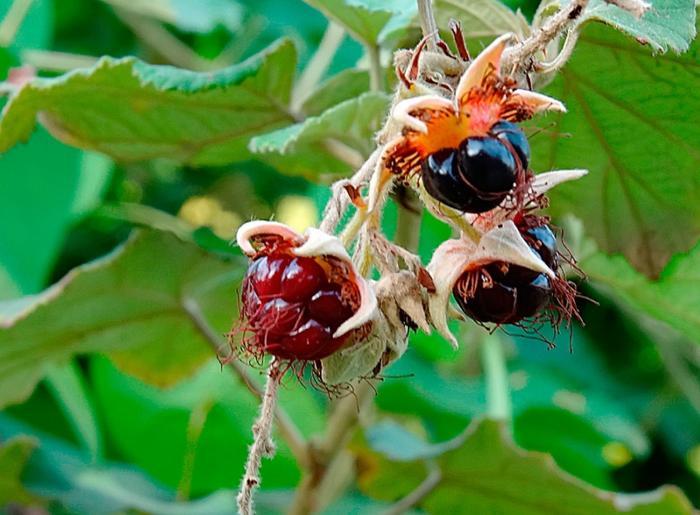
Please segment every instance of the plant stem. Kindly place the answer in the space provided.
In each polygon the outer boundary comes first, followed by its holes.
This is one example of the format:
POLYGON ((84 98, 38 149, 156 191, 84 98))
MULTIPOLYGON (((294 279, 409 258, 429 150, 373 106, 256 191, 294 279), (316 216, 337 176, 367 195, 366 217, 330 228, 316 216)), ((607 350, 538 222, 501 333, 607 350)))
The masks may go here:
POLYGON ((436 47, 434 39, 438 34, 438 27, 433 13, 432 0, 417 0, 418 9, 422 33, 424 37, 429 37, 426 47, 431 51, 436 51, 436 47))
POLYGON ((383 74, 380 58, 380 50, 378 44, 371 44, 367 43, 365 48, 369 61, 370 87, 371 91, 383 91, 384 87, 383 74))
POLYGON ((317 50, 311 58, 299 78, 295 86, 292 94, 291 109, 296 112, 309 97, 318 83, 326 72, 345 35, 344 28, 330 20, 317 50))
POLYGON ((29 49, 21 51, 21 61, 25 64, 31 65, 40 70, 56 72, 65 72, 80 68, 87 68, 91 67, 97 63, 98 58, 91 56, 44 50, 29 49))
POLYGON ((483 370, 485 375, 486 382, 487 402, 487 413, 490 418, 498 420, 510 421, 512 412, 507 368, 501 340, 496 334, 488 334, 481 343, 481 354, 483 370))
POLYGON ((269 458, 274 457, 275 447, 272 438, 272 428, 277 401, 277 394, 282 374, 277 359, 273 358, 270 364, 259 416, 253 427, 254 441, 250 448, 245 470, 237 500, 240 515, 254 515, 253 499, 254 493, 261 483, 260 474, 259 474, 263 456, 269 458))
POLYGON ((407 511, 419 503, 436 488, 442 479, 442 472, 434 463, 429 474, 424 481, 419 484, 413 491, 386 510, 382 515, 399 515, 407 511))
POLYGON ((0 24, 0 47, 7 47, 13 42, 21 25, 25 18, 34 0, 14 0, 5 16, 0 24))
MULTIPOLYGON (((280 434, 290 449, 295 458, 301 467, 306 467, 309 463, 307 445, 300 431, 282 407, 275 407, 275 417, 280 434)), ((192 299, 184 299, 183 307, 197 329, 217 355, 225 343, 207 322, 197 302, 192 299)), ((233 359, 226 364, 232 373, 239 378, 252 394, 259 400, 263 399, 264 393, 251 376, 247 368, 239 360, 233 359)))

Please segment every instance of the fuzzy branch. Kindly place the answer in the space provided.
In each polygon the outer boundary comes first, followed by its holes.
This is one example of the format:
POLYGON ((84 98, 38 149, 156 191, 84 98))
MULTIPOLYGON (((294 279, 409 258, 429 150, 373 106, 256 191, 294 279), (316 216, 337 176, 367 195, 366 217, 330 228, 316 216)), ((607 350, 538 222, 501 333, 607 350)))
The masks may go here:
POLYGON ((272 429, 278 389, 282 373, 279 367, 279 362, 274 357, 268 369, 268 376, 262 401, 260 415, 253 426, 254 442, 250 448, 245 470, 237 500, 240 515, 254 515, 253 496, 254 492, 259 486, 261 481, 259 473, 263 457, 271 458, 275 452, 275 447, 272 438, 272 429))

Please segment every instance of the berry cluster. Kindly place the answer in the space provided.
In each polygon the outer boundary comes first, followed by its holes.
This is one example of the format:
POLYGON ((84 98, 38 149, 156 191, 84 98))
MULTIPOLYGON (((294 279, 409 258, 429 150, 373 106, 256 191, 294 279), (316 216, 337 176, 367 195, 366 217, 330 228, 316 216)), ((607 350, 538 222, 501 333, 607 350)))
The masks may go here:
POLYGON ((517 172, 527 170, 530 154, 530 148, 524 133, 514 124, 508 121, 502 120, 492 126, 488 136, 478 136, 466 138, 457 148, 445 148, 431 154, 422 163, 421 177, 426 191, 437 200, 464 213, 482 213, 497 207, 515 187, 517 172))

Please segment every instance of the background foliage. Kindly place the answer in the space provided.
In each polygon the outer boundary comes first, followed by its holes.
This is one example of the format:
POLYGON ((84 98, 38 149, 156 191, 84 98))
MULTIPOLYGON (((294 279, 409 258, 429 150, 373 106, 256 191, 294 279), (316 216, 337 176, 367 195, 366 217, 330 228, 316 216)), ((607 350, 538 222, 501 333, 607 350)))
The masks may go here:
MULTIPOLYGON (((241 221, 272 216, 301 229, 316 222, 333 179, 349 172, 373 150, 372 135, 383 123, 393 79, 390 52, 420 39, 415 6, 411 0, 234 1, 0 0, 0 79, 21 63, 36 66, 41 77, 4 102, 0 128, 0 449, 0 513, 31 507, 53 513, 230 513, 259 401, 244 384, 217 363, 201 318, 222 335, 237 317, 237 290, 246 263, 228 243, 241 221), (368 73, 378 58, 387 73, 368 73)), ((429 513, 610 513, 628 508, 633 513, 687 513, 700 504, 700 145, 696 115, 700 107, 700 61, 693 0, 653 0, 653 10, 641 21, 594 0, 573 59, 544 90, 566 102, 569 114, 539 119, 530 128, 534 170, 589 168, 590 176, 554 191, 552 212, 588 276, 582 291, 601 304, 582 303, 586 324, 558 337, 555 350, 519 335, 497 334, 505 352, 513 422, 507 426, 482 418, 490 411, 490 390, 483 368, 493 341, 472 325, 460 328, 462 346, 456 353, 437 335, 414 334, 408 353, 376 384, 375 408, 348 446, 348 464, 326 508, 328 513, 379 512, 438 470, 441 484, 415 509, 429 513), (673 485, 641 498, 632 493, 673 485)), ((525 36, 539 5, 533 0, 435 0, 438 24, 460 19, 475 53, 485 41, 509 30, 525 36)), ((289 505, 301 473, 291 452, 280 438, 280 452, 264 466, 260 513, 280 513, 289 505)), ((281 403, 306 437, 323 432, 330 400, 290 379, 286 382, 281 403)), ((425 261, 450 230, 426 214, 421 222, 420 252, 425 261)), ((388 235, 397 226, 393 207, 384 221, 388 235)))

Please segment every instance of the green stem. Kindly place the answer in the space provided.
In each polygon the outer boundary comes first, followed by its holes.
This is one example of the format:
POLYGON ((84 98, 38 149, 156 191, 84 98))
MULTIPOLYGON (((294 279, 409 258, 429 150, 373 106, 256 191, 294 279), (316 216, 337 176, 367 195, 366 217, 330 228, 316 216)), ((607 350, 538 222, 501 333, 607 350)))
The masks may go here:
POLYGON ((370 87, 371 91, 383 91, 384 89, 383 72, 380 59, 380 50, 378 45, 367 43, 365 48, 369 61, 370 87))
POLYGON ((512 411, 507 367, 502 342, 496 334, 490 334, 481 342, 481 357, 486 383, 487 405, 487 414, 492 419, 508 421, 511 419, 512 411))
POLYGON ((14 0, 11 5, 5 17, 0 23, 0 47, 8 47, 14 40, 33 2, 33 0, 14 0))

